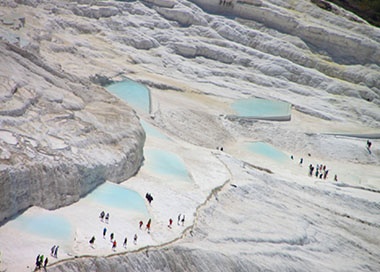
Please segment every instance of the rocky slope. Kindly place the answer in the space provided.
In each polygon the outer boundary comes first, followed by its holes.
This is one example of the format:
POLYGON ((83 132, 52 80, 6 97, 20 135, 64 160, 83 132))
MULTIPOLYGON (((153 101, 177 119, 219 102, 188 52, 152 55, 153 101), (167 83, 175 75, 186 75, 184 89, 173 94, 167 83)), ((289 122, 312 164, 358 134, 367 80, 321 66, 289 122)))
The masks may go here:
MULTIPOLYGON (((246 0, 242 1, 196 0, 98 1, 88 0, 66 1, 9 0, 0 2, 1 6, 1 93, 1 182, 2 219, 30 205, 39 205, 49 208, 70 204, 105 179, 118 181, 127 178, 135 172, 141 162, 144 136, 134 112, 91 82, 102 83, 124 76, 143 82, 152 89, 154 124, 172 136, 190 143, 214 149, 219 143, 228 149, 241 139, 265 141, 289 153, 306 154, 332 161, 337 161, 348 168, 358 164, 369 165, 371 171, 380 165, 378 149, 371 158, 363 147, 363 140, 339 139, 324 132, 378 133, 380 118, 380 31, 356 16, 334 5, 329 11, 316 5, 316 1, 246 0), (231 101, 249 96, 287 101, 293 105, 292 123, 230 121, 223 117, 231 101)), ((207 250, 215 241, 200 248, 181 246, 152 252, 153 263, 141 262, 141 254, 92 259, 82 259, 57 266, 57 270, 78 270, 96 267, 124 271, 124 261, 153 270, 168 264, 168 270, 176 270, 176 262, 182 267, 198 267, 199 271, 225 268, 231 271, 254 265, 246 257, 227 259, 215 250, 207 250), (214 256, 221 266, 215 267, 199 262, 200 256, 214 256), (180 261, 172 259, 179 251, 180 261)), ((283 258, 284 266, 271 266, 269 270, 282 270, 292 256, 279 251, 276 256, 283 258)), ((221 222, 200 225, 211 233, 221 222)), ((327 256, 323 254, 305 270, 311 270, 327 256)), ((374 251, 370 243, 364 247, 371 256, 374 251)), ((328 223, 336 214, 329 212, 328 218, 320 224, 328 223)), ((297 246, 304 240, 290 240, 284 240, 297 246)), ((235 247, 233 236, 225 245, 235 247)), ((240 195, 230 201, 243 201, 240 195)), ((292 203, 296 214, 299 205, 292 203)), ((262 241, 253 236, 251 242, 262 241)), ((360 207, 365 210, 365 203, 360 202, 360 207)), ((295 264, 293 269, 304 270, 295 264)), ((237 226, 231 223, 230 227, 235 230, 237 226)), ((256 270, 266 270, 265 265, 256 270)), ((345 254, 349 257, 351 247, 345 254)), ((340 216, 345 220, 343 211, 340 216)))
POLYGON ((52 267, 50 271, 86 271, 90 270, 101 271, 322 271, 376 271, 380 265, 378 261, 379 225, 379 203, 375 203, 359 197, 346 195, 336 191, 331 191, 325 186, 308 186, 277 179, 271 174, 252 168, 248 165, 222 154, 220 158, 232 173, 233 180, 219 192, 213 195, 205 206, 200 208, 197 213, 197 221, 194 227, 189 227, 181 239, 163 247, 150 246, 128 254, 115 254, 106 258, 88 256, 76 259, 72 259, 52 267))
MULTIPOLYGON (((33 39, 24 48, 20 43, 4 40, 0 44, 0 192, 0 222, 3 222, 19 212, 33 205, 51 209, 71 204, 106 180, 120 182, 135 174, 143 160, 142 148, 145 140, 145 134, 134 111, 88 79, 63 71, 57 64, 46 61, 41 55, 39 42, 33 39)), ((4 24, 3 18, 2 34, 11 36, 13 27, 17 26, 18 20, 14 23, 4 24)))

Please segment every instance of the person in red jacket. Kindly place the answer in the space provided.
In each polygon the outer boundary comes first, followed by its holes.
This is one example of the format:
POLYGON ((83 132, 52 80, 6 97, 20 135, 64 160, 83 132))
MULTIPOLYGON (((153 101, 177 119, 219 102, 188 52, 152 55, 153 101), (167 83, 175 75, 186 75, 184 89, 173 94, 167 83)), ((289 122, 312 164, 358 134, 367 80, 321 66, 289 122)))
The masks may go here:
POLYGON ((147 225, 146 224, 146 228, 148 232, 149 233, 150 233, 151 223, 151 219, 149 219, 147 225))

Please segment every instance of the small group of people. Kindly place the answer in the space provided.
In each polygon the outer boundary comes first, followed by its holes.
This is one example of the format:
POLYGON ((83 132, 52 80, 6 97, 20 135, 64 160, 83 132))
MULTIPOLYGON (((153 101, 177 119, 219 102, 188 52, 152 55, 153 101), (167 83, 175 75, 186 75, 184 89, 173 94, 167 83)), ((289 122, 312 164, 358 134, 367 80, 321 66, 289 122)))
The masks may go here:
POLYGON ((57 258, 58 256, 58 252, 59 246, 57 245, 53 245, 53 247, 51 249, 51 256, 57 258))
POLYGON ((311 163, 309 166, 309 176, 313 176, 314 171, 315 169, 315 176, 316 178, 325 179, 327 178, 329 171, 326 166, 327 165, 317 164, 315 168, 311 163))
POLYGON ((146 193, 145 198, 146 196, 146 198, 149 203, 150 205, 153 200, 153 198, 151 194, 150 193, 146 193))
POLYGON ((107 223, 108 225, 109 221, 110 215, 108 212, 107 214, 103 211, 101 212, 99 217, 101 221, 107 223))
POLYGON ((48 263, 48 257, 44 258, 44 255, 40 254, 36 257, 36 269, 41 269, 42 265, 45 270, 48 263))
MULTIPOLYGON (((112 245, 112 250, 115 251, 117 246, 117 241, 116 241, 114 233, 112 232, 109 237, 112 245)), ((105 214, 105 213, 103 210, 100 214, 101 221, 103 221, 103 219, 107 218, 107 223, 109 219, 109 213, 105 214)), ((147 232, 150 233, 151 228, 151 224, 152 220, 150 218, 147 222, 146 227, 147 232)), ((96 239, 93 235, 89 241, 89 243, 93 248, 96 239)), ((103 238, 104 239, 106 238, 107 232, 108 231, 107 227, 104 227, 102 232, 103 238)), ((123 247, 125 248, 127 247, 128 239, 127 237, 124 238, 123 247)), ((136 233, 133 238, 133 241, 135 245, 137 244, 138 236, 136 233)), ((143 223, 143 221, 139 221, 139 228, 142 229, 143 223)), ((150 196, 151 198, 151 195, 147 193, 148 198, 150 196)))
MULTIPOLYGON (((47 256, 45 258, 43 254, 38 254, 38 256, 36 258, 36 270, 41 268, 42 266, 45 270, 47 266, 49 261, 47 256)), ((58 258, 58 252, 59 246, 57 245, 53 245, 53 248, 52 246, 50 255, 53 257, 58 258)))
MULTIPOLYGON (((110 241, 112 245, 112 250, 115 251, 117 246, 117 241, 116 241, 114 233, 110 233, 110 241)), ((106 237, 107 232, 107 228, 105 226, 103 229, 103 239, 107 238, 106 237)), ((92 237, 89 242, 91 246, 93 246, 95 241, 95 236, 92 236, 92 237)), ((127 247, 127 243, 128 241, 127 237, 124 238, 123 247, 125 248, 127 247)), ((137 234, 135 234, 134 238, 134 242, 136 245, 137 241, 137 234)))
POLYGON ((234 7, 233 6, 233 1, 232 0, 226 1, 228 0, 220 0, 219 3, 219 5, 228 6, 234 7))
MULTIPOLYGON (((150 233, 151 225, 151 219, 149 219, 146 225, 146 229, 148 232, 149 233, 150 233)), ((139 220, 139 229, 142 229, 143 223, 142 219, 140 222, 139 220)))

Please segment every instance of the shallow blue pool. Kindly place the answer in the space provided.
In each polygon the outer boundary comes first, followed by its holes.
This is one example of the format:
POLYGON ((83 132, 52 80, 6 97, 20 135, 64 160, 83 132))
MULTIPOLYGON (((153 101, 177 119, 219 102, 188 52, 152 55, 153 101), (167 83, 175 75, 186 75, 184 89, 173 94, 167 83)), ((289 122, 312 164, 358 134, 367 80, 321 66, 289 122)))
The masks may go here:
POLYGON ((148 212, 146 208, 144 199, 136 191, 130 190, 120 185, 108 182, 107 182, 97 187, 93 192, 91 192, 87 197, 87 199, 106 206, 111 206, 117 208, 135 211, 148 214, 148 212))
POLYGON ((174 179, 176 180, 191 181, 190 175, 186 168, 185 164, 181 158, 177 155, 173 153, 164 150, 158 149, 144 149, 144 155, 146 159, 143 165, 149 169, 149 170, 161 175, 167 176, 170 180, 174 179))
POLYGON ((286 116, 290 115, 291 104, 280 101, 275 101, 263 99, 253 98, 249 99, 237 100, 231 106, 234 111, 240 116, 245 117, 273 117, 286 116))
POLYGON ((142 84, 139 83, 132 80, 127 79, 107 86, 107 90, 121 99, 125 101, 136 110, 140 110, 150 114, 150 92, 148 88, 142 84))
POLYGON ((59 240, 66 240, 71 238, 72 232, 72 228, 68 220, 61 216, 55 215, 46 214, 30 215, 23 214, 18 217, 15 220, 16 227, 26 232, 40 236, 45 238, 49 238, 59 240))
POLYGON ((290 159, 289 158, 286 154, 276 149, 276 148, 269 144, 261 142, 251 142, 253 143, 248 143, 244 144, 244 147, 248 149, 247 150, 251 152, 268 158, 274 161, 279 162, 285 162, 290 159))
POLYGON ((141 124, 145 131, 147 136, 152 136, 157 138, 166 139, 164 140, 169 140, 169 138, 151 125, 143 120, 140 120, 141 124))

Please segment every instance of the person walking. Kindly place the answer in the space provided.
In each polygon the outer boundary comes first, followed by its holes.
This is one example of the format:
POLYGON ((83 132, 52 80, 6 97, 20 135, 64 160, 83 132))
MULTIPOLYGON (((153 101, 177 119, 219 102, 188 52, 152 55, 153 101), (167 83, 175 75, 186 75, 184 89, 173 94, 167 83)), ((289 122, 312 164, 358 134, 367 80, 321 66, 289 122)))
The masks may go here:
POLYGON ((44 262, 44 255, 40 255, 39 266, 40 269, 43 264, 44 262))
POLYGON ((101 221, 103 221, 105 216, 105 212, 103 211, 101 212, 99 218, 100 216, 101 221))
POLYGON ((140 221, 139 223, 139 227, 141 230, 143 223, 143 221, 140 221))
POLYGON ((59 246, 56 246, 54 253, 54 257, 57 258, 59 246))
POLYGON ((151 223, 151 219, 149 219, 147 225, 146 224, 146 229, 148 232, 149 233, 150 233, 151 223))
POLYGON ((138 237, 136 233, 134 236, 134 243, 136 246, 137 242, 138 237))
POLYGON ((370 154, 371 154, 371 149, 370 151, 372 144, 373 143, 368 140, 367 141, 367 149, 370 154))
POLYGON ((95 240, 95 236, 92 236, 92 237, 89 242, 91 245, 92 246, 94 244, 95 240))
POLYGON ((112 246, 112 248, 115 252, 117 244, 116 240, 114 240, 112 246))
POLYGON ((184 226, 185 219, 185 215, 183 215, 181 222, 182 222, 182 226, 184 226))
POLYGON ((177 220, 177 225, 181 224, 180 223, 181 218, 181 214, 179 214, 177 220))
POLYGON ((169 220, 169 223, 168 227, 171 228, 172 228, 172 225, 173 221, 171 217, 169 220))
POLYGON ((123 243, 123 247, 126 248, 127 246, 127 238, 126 236, 123 243))
POLYGON ((105 239, 106 234, 107 230, 106 226, 105 228, 104 226, 103 233, 103 238, 105 239))
POLYGON ((51 256, 54 256, 54 253, 56 245, 54 245, 51 249, 51 256))
POLYGON ((110 241, 112 242, 114 238, 114 233, 111 233, 110 236, 110 241))
POLYGON ((44 263, 44 268, 46 271, 46 268, 48 263, 48 259, 46 256, 44 263))
POLYGON ((38 256, 36 258, 36 262, 35 265, 36 263, 36 268, 40 268, 40 254, 38 254, 38 256))

